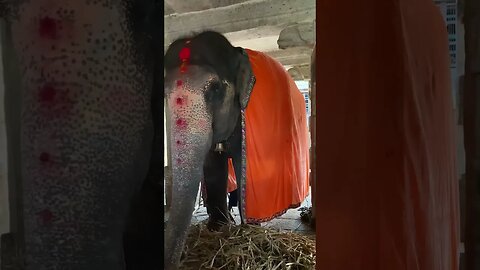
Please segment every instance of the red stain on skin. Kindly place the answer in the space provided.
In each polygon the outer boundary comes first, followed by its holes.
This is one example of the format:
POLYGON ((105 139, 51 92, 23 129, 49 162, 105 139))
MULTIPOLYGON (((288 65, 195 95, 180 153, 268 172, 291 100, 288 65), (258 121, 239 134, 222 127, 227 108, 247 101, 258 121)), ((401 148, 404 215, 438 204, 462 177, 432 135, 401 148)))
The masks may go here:
POLYGON ((53 220, 54 216, 52 212, 50 210, 46 209, 37 213, 42 223, 45 225, 49 224, 53 220))
POLYGON ((40 89, 39 92, 39 97, 40 101, 45 102, 50 102, 54 100, 56 93, 57 92, 55 88, 49 85, 46 85, 40 89))
POLYGON ((180 118, 181 119, 177 119, 176 123, 177 127, 181 128, 185 128, 187 124, 185 120, 180 118))
POLYGON ((179 97, 176 99, 177 106, 178 105, 183 105, 184 103, 184 102, 183 98, 179 97))
POLYGON ((48 153, 44 152, 40 154, 39 159, 40 161, 45 163, 46 162, 50 161, 50 155, 48 153))
POLYGON ((39 33, 42 38, 53 39, 57 38, 58 36, 58 28, 56 20, 47 16, 48 17, 41 18, 39 24, 39 33))
POLYGON ((186 65, 182 64, 182 66, 180 68, 180 72, 182 73, 186 73, 187 69, 186 65))
POLYGON ((183 85, 183 82, 181 80, 177 80, 176 84, 178 88, 179 87, 183 85))

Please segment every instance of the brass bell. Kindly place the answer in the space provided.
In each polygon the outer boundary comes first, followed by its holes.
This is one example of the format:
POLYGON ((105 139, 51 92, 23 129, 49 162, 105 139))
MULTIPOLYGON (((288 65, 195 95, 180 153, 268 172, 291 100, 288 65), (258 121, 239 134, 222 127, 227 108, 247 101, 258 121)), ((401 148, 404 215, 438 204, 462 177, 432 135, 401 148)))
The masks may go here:
POLYGON ((213 151, 221 153, 225 151, 224 145, 221 141, 219 144, 218 142, 215 146, 215 150, 213 151))

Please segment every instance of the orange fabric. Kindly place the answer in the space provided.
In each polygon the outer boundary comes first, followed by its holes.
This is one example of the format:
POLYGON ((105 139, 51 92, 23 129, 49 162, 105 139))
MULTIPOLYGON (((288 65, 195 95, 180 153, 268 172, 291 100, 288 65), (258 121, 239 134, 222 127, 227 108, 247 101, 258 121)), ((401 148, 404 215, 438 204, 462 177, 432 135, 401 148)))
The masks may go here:
POLYGON ((317 92, 317 162, 316 209, 317 269, 342 270, 457 270, 459 261, 459 203, 456 171, 452 92, 450 86, 449 55, 445 22, 431 0, 324 1, 318 1, 316 86, 317 92))
POLYGON ((256 81, 245 113, 247 169, 246 192, 246 217, 256 219, 267 220, 272 218, 293 206, 299 205, 308 194, 309 150, 305 100, 294 81, 280 64, 265 54, 251 50, 247 51, 256 81))
POLYGON ((228 160, 228 175, 227 192, 229 192, 229 193, 237 189, 236 178, 232 160, 230 157, 228 160))

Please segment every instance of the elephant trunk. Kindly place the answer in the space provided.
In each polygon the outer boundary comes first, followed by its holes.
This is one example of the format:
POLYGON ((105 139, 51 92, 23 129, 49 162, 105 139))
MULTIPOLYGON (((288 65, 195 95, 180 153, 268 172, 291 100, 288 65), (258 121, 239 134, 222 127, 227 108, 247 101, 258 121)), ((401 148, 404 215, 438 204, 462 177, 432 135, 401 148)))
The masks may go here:
POLYGON ((196 196, 202 174, 202 164, 199 162, 189 162, 189 165, 173 169, 173 181, 172 204, 170 209, 169 220, 166 231, 165 244, 166 258, 166 269, 168 270, 175 269, 174 266, 178 265, 186 238, 187 231, 189 227, 192 216, 196 196))
POLYGON ((194 205, 200 182, 203 176, 203 162, 212 140, 211 123, 211 118, 207 112, 203 97, 199 95, 190 94, 189 98, 190 104, 187 109, 183 106, 178 106, 178 95, 182 95, 182 99, 186 99, 185 94, 178 93, 177 95, 173 94, 169 99, 169 107, 172 113, 171 117, 172 137, 171 135, 172 151, 171 155, 173 179, 172 194, 172 203, 169 215, 169 221, 166 228, 165 237, 165 269, 170 270, 175 269, 179 263, 194 209, 194 205))
MULTIPOLYGON (((25 270, 65 269, 92 269, 113 270, 124 269, 122 238, 131 198, 147 176, 153 135, 153 124, 150 111, 152 91, 153 65, 141 62, 150 52, 140 48, 139 44, 146 44, 147 40, 139 31, 142 18, 130 15, 126 8, 127 1, 36 1, 10 1, 9 27, 12 34, 8 41, 13 46, 18 62, 9 63, 9 70, 17 70, 21 76, 11 75, 19 81, 7 86, 7 91, 21 97, 20 107, 16 107, 20 129, 18 153, 14 153, 21 165, 21 183, 20 193, 23 225, 19 230, 24 239, 22 257, 25 270)), ((140 9, 136 3, 132 3, 134 8, 140 9)))

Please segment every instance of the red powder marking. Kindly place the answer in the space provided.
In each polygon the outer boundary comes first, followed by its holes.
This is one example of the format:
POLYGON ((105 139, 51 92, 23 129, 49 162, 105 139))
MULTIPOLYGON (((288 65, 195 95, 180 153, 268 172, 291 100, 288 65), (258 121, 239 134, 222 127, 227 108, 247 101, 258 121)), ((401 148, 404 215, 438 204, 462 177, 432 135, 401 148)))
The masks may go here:
POLYGON ((50 210, 46 209, 37 213, 42 223, 45 225, 49 224, 52 221, 54 217, 53 213, 50 210))
POLYGON ((190 48, 186 47, 185 47, 183 48, 182 48, 179 54, 180 59, 184 62, 189 60, 191 53, 190 48))
POLYGON ((49 85, 44 85, 39 91, 39 97, 40 101, 47 102, 52 102, 56 94, 56 89, 53 87, 49 85))
POLYGON ((186 121, 182 119, 177 119, 176 124, 177 126, 181 128, 185 128, 186 126, 186 121))
POLYGON ((176 84, 178 88, 179 87, 183 85, 183 82, 181 80, 177 80, 176 84))
POLYGON ((176 100, 176 103, 179 105, 183 105, 184 101, 182 98, 178 97, 176 100))
POLYGON ((186 65, 182 64, 181 68, 180 66, 180 71, 181 73, 185 73, 187 70, 187 69, 186 65))
POLYGON ((44 152, 40 154, 39 158, 41 162, 46 162, 50 161, 50 155, 48 153, 44 152))
POLYGON ((41 19, 40 18, 39 27, 39 33, 42 38, 54 39, 57 38, 58 33, 57 32, 57 23, 54 19, 47 16, 41 19))

